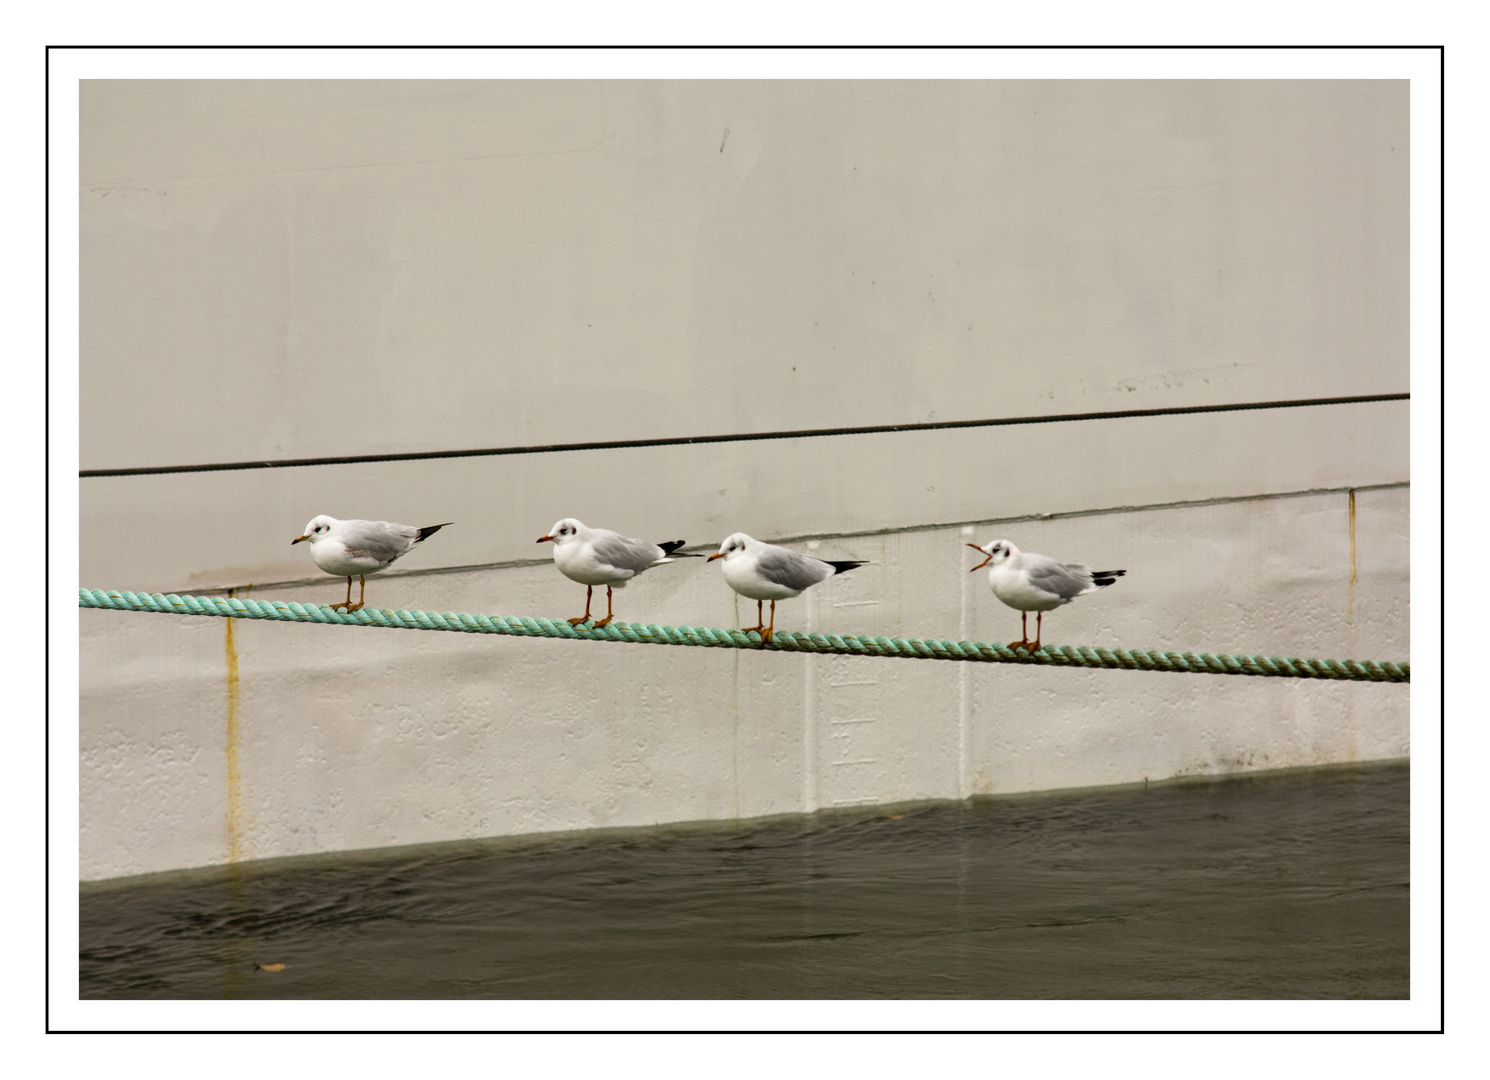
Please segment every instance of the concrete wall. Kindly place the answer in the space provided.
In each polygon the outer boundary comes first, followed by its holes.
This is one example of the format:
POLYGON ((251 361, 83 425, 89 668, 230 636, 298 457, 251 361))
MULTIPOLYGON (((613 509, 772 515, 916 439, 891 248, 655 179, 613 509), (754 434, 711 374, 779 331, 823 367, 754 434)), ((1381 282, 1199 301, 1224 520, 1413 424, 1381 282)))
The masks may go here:
MULTIPOLYGON (((1384 393, 1407 390, 1407 94, 1406 83, 163 83, 85 82, 81 118, 82 466, 88 469, 697 435, 1384 393)), ((239 698, 229 739, 226 627, 220 620, 82 612, 82 876, 92 878, 251 857, 523 831, 784 812, 830 805, 1121 782, 1188 773, 1407 755, 1407 688, 740 654, 233 623, 239 698)), ((253 594, 331 601, 340 592, 290 541, 314 513, 453 524, 368 587, 374 605, 558 616, 578 613, 583 591, 542 562, 534 542, 559 516, 701 546, 740 528, 764 539, 815 537, 824 555, 873 563, 781 607, 779 627, 1012 640, 1018 617, 990 597, 963 541, 1005 535, 1029 550, 1130 569, 1122 583, 1051 617, 1048 641, 1379 659, 1407 658, 1408 406, 1398 403, 874 436, 81 480, 81 585, 148 591, 253 586, 253 594), (1346 490, 1358 491, 1353 592, 1346 490)), ((715 566, 661 567, 618 595, 620 619, 728 626, 737 613, 715 566)))

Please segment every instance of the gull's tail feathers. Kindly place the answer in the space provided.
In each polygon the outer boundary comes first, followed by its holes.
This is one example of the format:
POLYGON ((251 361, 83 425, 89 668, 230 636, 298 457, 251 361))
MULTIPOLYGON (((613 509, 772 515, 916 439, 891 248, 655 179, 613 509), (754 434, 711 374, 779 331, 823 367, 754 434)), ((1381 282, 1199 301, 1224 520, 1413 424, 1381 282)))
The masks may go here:
POLYGON ((687 541, 677 540, 656 545, 664 550, 665 557, 662 561, 671 561, 676 558, 691 557, 703 557, 701 553, 689 553, 677 551, 684 546, 687 541))
POLYGON ((822 560, 832 566, 835 574, 840 574, 859 567, 866 564, 868 560, 858 561, 840 561, 822 560))

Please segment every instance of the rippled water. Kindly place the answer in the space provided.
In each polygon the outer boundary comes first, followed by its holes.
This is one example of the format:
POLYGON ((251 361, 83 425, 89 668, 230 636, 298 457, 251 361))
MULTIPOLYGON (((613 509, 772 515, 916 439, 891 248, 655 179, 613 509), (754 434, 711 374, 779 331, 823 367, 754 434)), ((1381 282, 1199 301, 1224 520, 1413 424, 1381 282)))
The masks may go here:
POLYGON ((898 810, 421 847, 221 868, 84 886, 80 894, 82 998, 1406 998, 1409 991, 1409 767, 1389 765, 1084 793, 998 798, 898 810))

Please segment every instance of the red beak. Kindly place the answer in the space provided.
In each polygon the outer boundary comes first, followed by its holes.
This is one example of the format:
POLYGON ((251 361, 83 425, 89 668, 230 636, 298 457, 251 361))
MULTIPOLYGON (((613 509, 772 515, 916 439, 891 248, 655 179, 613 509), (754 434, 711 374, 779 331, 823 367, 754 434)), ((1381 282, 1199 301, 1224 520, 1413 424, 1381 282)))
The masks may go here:
MULTIPOLYGON (((991 559, 992 555, 987 555, 983 562, 972 568, 969 572, 974 572, 986 565, 991 559)), ((965 545, 978 551, 982 554, 986 554, 980 546, 969 543, 965 545)))

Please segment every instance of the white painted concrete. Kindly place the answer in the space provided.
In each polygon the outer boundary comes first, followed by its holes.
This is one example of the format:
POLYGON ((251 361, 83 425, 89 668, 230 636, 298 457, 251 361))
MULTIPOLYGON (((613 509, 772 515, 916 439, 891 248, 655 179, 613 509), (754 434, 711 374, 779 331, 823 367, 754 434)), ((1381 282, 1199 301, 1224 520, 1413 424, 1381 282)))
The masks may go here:
POLYGON ((399 564, 400 568, 476 565, 541 557, 534 540, 565 515, 645 538, 717 544, 734 530, 779 537, 867 531, 1015 516, 1400 482, 1409 480, 1407 402, 832 438, 271 470, 92 479, 83 482, 82 585, 154 591, 223 587, 307 577, 316 572, 303 548, 290 545, 316 513, 426 524, 454 521, 399 564), (123 552, 116 541, 120 534, 152 538, 123 552))
POLYGON ((84 83, 82 101, 83 468, 625 438, 682 435, 918 421, 1403 390, 1407 343, 1407 86, 1406 82, 418 83, 145 83, 84 83))
MULTIPOLYGON (((662 437, 1386 393, 1407 387, 1407 94, 1406 83, 738 83, 87 82, 81 98, 82 467, 103 468, 662 437)), ((245 858, 525 831, 790 812, 850 802, 939 798, 1408 754, 1408 688, 749 654, 234 623, 240 675, 239 738, 227 741, 224 621, 82 612, 82 877, 97 878, 225 860, 231 832, 245 858), (228 805, 228 759, 238 768, 241 805, 228 805)), ((967 571, 962 523, 987 522, 1025 548, 1130 570, 1119 584, 1051 617, 1049 641, 1373 659, 1407 659, 1408 405, 1398 403, 902 434, 81 481, 81 585, 159 591, 253 586, 254 594, 332 601, 342 588, 289 545, 314 513, 452 524, 368 587, 374 605, 558 616, 579 613, 583 592, 542 563, 534 540, 564 515, 651 539, 714 543, 735 529, 873 563, 780 607, 778 626, 1010 641, 1018 624, 967 571), (1347 488, 1358 491, 1356 587, 1348 587, 1347 488)), ((622 620, 729 626, 737 612, 714 568, 684 563, 651 572, 617 597, 622 620)))
MULTIPOLYGON (((244 858, 524 832, 775 814, 843 805, 1105 784, 1316 763, 1403 757, 1409 753, 1407 686, 796 656, 234 621, 241 699, 237 759, 243 795, 236 822, 244 858)), ((973 529, 979 539, 1005 534, 1032 549, 1129 569, 1119 583, 1049 616, 1047 642, 1382 659, 1407 658, 1408 489, 1398 487, 1357 493, 1357 584, 1350 586, 1348 495, 1336 493, 1005 523, 973 529)), ((228 841, 225 620, 83 611, 82 876, 98 878, 225 861, 228 841)), ((1018 615, 993 600, 958 527, 824 538, 816 551, 872 562, 778 607, 778 628, 1007 641, 1017 637, 1018 615)), ((542 564, 511 569, 374 577, 368 591, 380 606, 568 617, 582 610, 583 589, 542 564)), ((712 567, 692 560, 654 570, 617 595, 620 619, 727 627, 751 616, 712 567)), ((253 596, 331 601, 341 589, 327 576, 315 584, 254 591, 253 596)))

